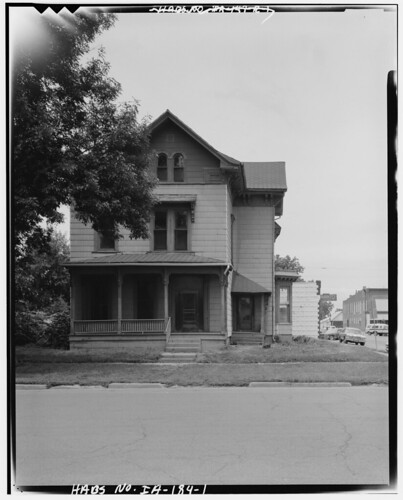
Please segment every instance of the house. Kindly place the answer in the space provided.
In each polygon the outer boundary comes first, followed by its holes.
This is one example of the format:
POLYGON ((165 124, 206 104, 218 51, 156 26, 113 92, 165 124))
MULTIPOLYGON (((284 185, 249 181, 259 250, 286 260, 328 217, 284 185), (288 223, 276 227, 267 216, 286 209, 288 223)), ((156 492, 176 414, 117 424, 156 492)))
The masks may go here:
POLYGON ((388 310, 388 288, 371 288, 363 287, 363 289, 356 292, 343 302, 343 323, 345 327, 349 326, 365 330, 366 326, 371 323, 384 323, 388 324, 389 313, 388 310))
POLYGON ((334 326, 338 328, 343 328, 343 313, 342 309, 336 309, 336 311, 332 312, 329 316, 325 318, 320 321, 320 330, 323 334, 329 326, 334 326))
POLYGON ((274 243, 281 227, 274 220, 283 214, 283 198, 287 189, 284 162, 241 162, 218 151, 168 110, 150 124, 150 137, 155 160, 150 167, 159 180, 156 191, 159 201, 152 214, 148 240, 130 240, 128 231, 122 230, 123 237, 117 241, 96 232, 76 219, 71 209, 71 258, 68 264, 71 275, 71 347, 119 347, 132 348, 146 346, 161 350, 176 340, 194 341, 203 349, 219 347, 246 337, 260 343, 272 339, 275 329, 275 306, 286 334, 291 335, 290 303, 286 305, 280 287, 280 302, 275 300, 274 243))

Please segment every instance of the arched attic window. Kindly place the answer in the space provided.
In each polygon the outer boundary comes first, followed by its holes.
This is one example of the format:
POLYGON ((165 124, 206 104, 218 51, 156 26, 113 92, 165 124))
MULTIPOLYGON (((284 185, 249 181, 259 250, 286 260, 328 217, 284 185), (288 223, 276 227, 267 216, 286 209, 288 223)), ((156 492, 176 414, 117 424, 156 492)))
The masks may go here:
POLYGON ((167 181, 168 179, 168 172, 167 155, 164 153, 160 153, 158 154, 157 167, 157 178, 161 181, 167 181))
POLYGON ((174 156, 174 182, 184 182, 184 158, 183 154, 177 152, 174 156))

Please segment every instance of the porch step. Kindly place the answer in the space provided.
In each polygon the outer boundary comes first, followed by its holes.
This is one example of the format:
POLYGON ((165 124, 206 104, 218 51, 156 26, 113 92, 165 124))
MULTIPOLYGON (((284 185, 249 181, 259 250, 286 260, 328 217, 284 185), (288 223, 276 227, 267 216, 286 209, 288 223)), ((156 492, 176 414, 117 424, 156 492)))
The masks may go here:
POLYGON ((163 352, 160 357, 159 362, 166 363, 181 363, 194 362, 196 357, 196 353, 173 352, 163 352))
POLYGON ((199 343, 197 344, 187 344, 177 343, 175 344, 168 344, 166 347, 165 351, 168 352, 186 353, 188 352, 195 353, 200 351, 200 347, 199 343))

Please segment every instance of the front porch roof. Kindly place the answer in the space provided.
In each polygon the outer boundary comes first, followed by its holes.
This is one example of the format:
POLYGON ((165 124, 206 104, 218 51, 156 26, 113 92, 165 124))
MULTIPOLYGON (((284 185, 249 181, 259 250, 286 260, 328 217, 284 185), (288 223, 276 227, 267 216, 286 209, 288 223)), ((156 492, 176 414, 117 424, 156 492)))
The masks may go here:
POLYGON ((147 265, 151 266, 156 265, 181 265, 190 266, 194 265, 201 266, 227 266, 228 263, 213 258, 201 256, 191 252, 146 252, 148 253, 126 254, 115 254, 71 261, 65 264, 67 267, 92 266, 107 266, 130 265, 134 266, 139 265, 147 265))
POLYGON ((271 293, 270 291, 257 283, 234 271, 233 275, 232 288, 232 293, 247 293, 252 294, 271 293))

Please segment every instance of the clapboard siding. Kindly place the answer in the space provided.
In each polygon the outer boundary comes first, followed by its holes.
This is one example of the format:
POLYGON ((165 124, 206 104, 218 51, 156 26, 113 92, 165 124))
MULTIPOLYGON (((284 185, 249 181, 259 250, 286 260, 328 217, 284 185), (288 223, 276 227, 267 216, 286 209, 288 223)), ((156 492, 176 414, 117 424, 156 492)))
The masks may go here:
MULTIPOLYGON (((227 225, 228 217, 227 198, 228 194, 226 185, 204 185, 200 184, 194 185, 170 185, 161 185, 156 188, 156 194, 179 194, 195 195, 197 199, 195 209, 195 222, 190 224, 191 243, 190 250, 200 255, 215 258, 227 262, 229 257, 228 250, 228 229, 227 225)), ((94 253, 94 232, 91 227, 77 221, 72 212, 71 217, 71 259, 74 260, 105 255, 104 253, 94 253)), ((130 239, 128 230, 123 228, 121 232, 123 237, 117 243, 118 252, 129 253, 142 253, 152 250, 149 239, 130 239)))
MULTIPOLYGON (((196 141, 185 133, 177 125, 170 123, 158 130, 154 131, 151 142, 151 146, 155 153, 166 153, 168 157, 168 169, 171 170, 173 166, 173 155, 181 152, 184 156, 184 183, 224 183, 225 179, 219 168, 219 160, 196 141)), ((156 157, 151 168, 156 173, 156 157)), ((167 179, 173 181, 172 177, 167 179)))
POLYGON ((318 333, 319 301, 318 288, 316 282, 294 282, 292 288, 292 333, 294 336, 303 335, 313 337, 317 337, 318 333))
POLYGON ((257 207, 244 206, 240 207, 234 207, 235 223, 234 234, 235 232, 234 265, 236 270, 250 279, 270 290, 272 289, 272 271, 274 211, 273 207, 257 207))

